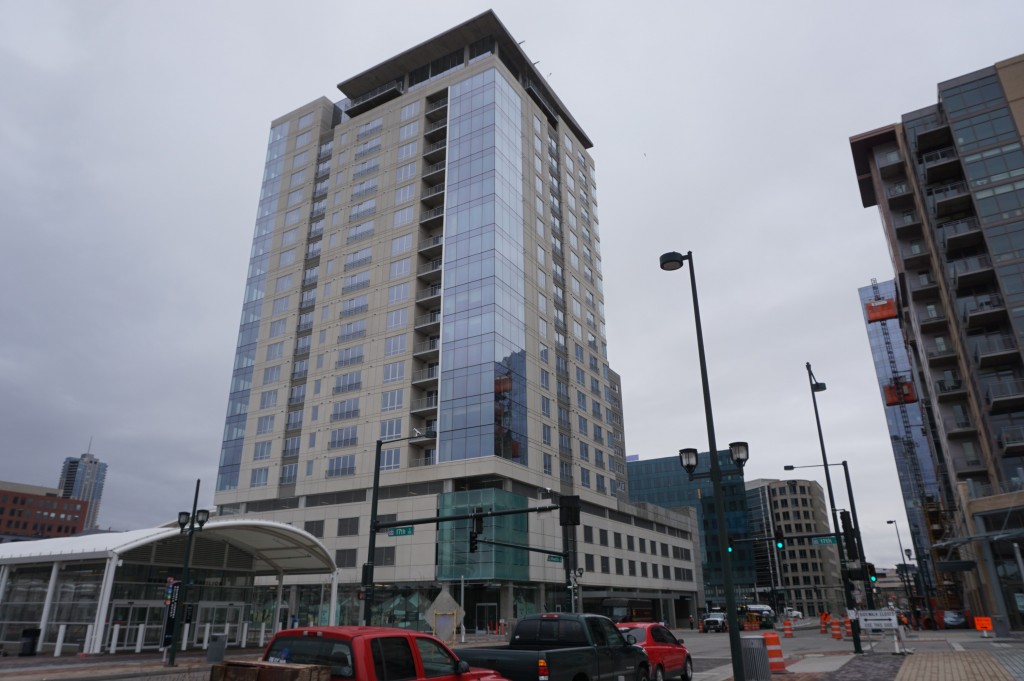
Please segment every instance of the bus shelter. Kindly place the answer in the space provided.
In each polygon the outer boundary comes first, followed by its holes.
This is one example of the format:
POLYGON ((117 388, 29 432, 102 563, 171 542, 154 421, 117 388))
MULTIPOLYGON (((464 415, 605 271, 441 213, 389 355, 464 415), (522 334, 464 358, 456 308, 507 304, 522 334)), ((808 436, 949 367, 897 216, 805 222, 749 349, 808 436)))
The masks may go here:
MULTIPOLYGON (((172 526, 0 544, 0 644, 9 654, 25 643, 25 632, 35 632, 37 653, 58 647, 69 652, 97 653, 111 650, 160 648, 163 642, 169 584, 182 576, 186 541, 176 524, 172 526)), ((262 520, 212 519, 194 536, 186 603, 181 604, 186 614, 185 647, 203 645, 211 634, 226 636, 228 645, 246 646, 253 625, 271 632, 280 626, 281 589, 286 575, 330 574, 332 614, 337 597, 337 572, 333 558, 315 536, 287 524, 262 520), (253 622, 252 599, 256 577, 277 577, 276 611, 271 621, 253 622)))

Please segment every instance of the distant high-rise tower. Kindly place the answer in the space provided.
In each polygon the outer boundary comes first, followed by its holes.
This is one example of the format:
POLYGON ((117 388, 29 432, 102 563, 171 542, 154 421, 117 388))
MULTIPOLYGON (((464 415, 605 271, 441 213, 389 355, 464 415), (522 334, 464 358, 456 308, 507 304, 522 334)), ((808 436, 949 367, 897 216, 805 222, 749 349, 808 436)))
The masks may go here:
POLYGON ((91 454, 86 453, 78 457, 67 457, 64 462, 60 476, 58 487, 63 498, 88 500, 89 504, 84 525, 85 530, 97 527, 97 521, 107 469, 107 464, 101 462, 91 454))
POLYGON ((1024 533, 1024 274, 1024 61, 1024 54, 938 85, 938 103, 903 115, 901 122, 852 137, 850 141, 863 206, 878 206, 896 275, 894 290, 864 297, 868 328, 889 333, 894 345, 904 342, 886 320, 898 318, 906 339, 907 363, 883 361, 890 382, 883 387, 898 456, 903 461, 904 492, 911 491, 907 512, 918 560, 934 560, 937 586, 962 581, 963 589, 938 591, 923 585, 935 608, 963 606, 995 617, 995 626, 1024 627, 1024 617, 1011 598, 1024 587, 1011 539, 1024 533), (942 451, 934 469, 947 480, 935 479, 927 457, 909 450, 931 438, 942 451), (933 513, 925 506, 948 488, 952 497, 944 508, 933 513), (911 366, 917 374, 912 382, 901 378, 911 366), (924 406, 916 416, 914 402, 924 406))

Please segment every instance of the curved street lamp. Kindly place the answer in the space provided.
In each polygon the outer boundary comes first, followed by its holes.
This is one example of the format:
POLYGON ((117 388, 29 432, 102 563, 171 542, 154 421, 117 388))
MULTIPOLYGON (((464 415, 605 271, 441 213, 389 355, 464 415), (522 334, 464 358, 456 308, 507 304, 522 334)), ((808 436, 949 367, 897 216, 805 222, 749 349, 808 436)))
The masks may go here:
POLYGON ((187 597, 191 552, 194 532, 202 530, 210 516, 209 510, 203 509, 196 510, 201 480, 197 479, 192 511, 179 511, 177 520, 181 533, 187 536, 179 598, 175 607, 177 611, 173 625, 166 666, 171 667, 175 666, 177 648, 179 644, 178 639, 187 606, 187 597))
MULTIPOLYGON (((746 678, 744 674, 730 552, 727 551, 728 537, 722 488, 722 475, 718 457, 709 388, 709 384, 692 253, 688 252, 684 255, 677 252, 667 252, 660 257, 661 270, 672 271, 680 269, 688 261, 700 368, 710 457, 710 478, 712 482, 719 549, 723 571, 723 584, 725 593, 730 651, 732 660, 733 678, 738 680, 746 678)), ((680 461, 692 480, 697 461, 697 450, 693 449, 680 450, 680 461)), ((730 445, 730 452, 737 465, 742 467, 749 455, 747 443, 740 442, 730 445)))

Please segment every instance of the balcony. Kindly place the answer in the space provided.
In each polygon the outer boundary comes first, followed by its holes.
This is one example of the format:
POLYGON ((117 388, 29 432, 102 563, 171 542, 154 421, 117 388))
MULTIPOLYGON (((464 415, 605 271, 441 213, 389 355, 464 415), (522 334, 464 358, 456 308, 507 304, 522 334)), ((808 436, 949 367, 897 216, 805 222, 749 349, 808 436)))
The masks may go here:
POLYGON ((423 428, 413 428, 409 434, 410 438, 408 442, 410 445, 431 450, 436 448, 437 433, 436 432, 437 424, 436 419, 427 419, 423 428))
POLYGON ((439 353, 440 343, 439 339, 434 338, 425 341, 415 342, 413 349, 413 357, 424 360, 436 359, 439 353))
POLYGON ((438 395, 433 395, 422 398, 413 399, 410 408, 410 413, 419 415, 423 415, 424 412, 435 412, 438 407, 438 395))
POLYGON ((932 125, 919 131, 916 138, 915 145, 918 152, 922 153, 948 146, 953 142, 951 131, 949 125, 946 121, 940 120, 936 116, 932 125))
POLYGON ((333 141, 329 141, 320 145, 318 152, 318 160, 322 161, 331 157, 333 149, 333 141))
POLYGON ((917 300, 927 300, 937 298, 939 293, 937 280, 929 273, 915 277, 911 276, 907 278, 908 287, 910 288, 911 297, 917 300))
POLYGON ((1013 336, 1009 335, 985 337, 978 339, 974 346, 974 358, 979 368, 986 368, 1003 364, 1011 360, 1019 364, 1020 355, 1013 336))
POLYGON ((976 458, 970 459, 960 456, 952 456, 952 462, 954 471, 957 476, 962 476, 975 475, 980 472, 986 472, 987 468, 983 462, 976 458))
POLYGON ((954 438, 960 437, 973 436, 976 432, 976 428, 968 418, 960 417, 948 417, 943 419, 943 424, 947 437, 954 438))
POLYGON ((305 400, 305 394, 298 396, 292 396, 288 398, 288 406, 296 406, 302 404, 304 404, 305 400))
POLYGON ((421 177, 424 181, 436 182, 444 180, 446 167, 446 161, 441 161, 436 163, 430 164, 424 167, 421 177))
POLYGON ((447 140, 439 140, 439 141, 426 145, 423 152, 423 159, 430 164, 436 163, 444 160, 446 157, 447 140))
POLYGON ((304 379, 308 376, 308 369, 302 369, 291 372, 291 380, 296 381, 304 379))
POLYGON ((904 266, 909 269, 929 268, 931 263, 930 254, 924 243, 920 241, 916 241, 900 249, 901 255, 904 262, 904 266))
POLYGON ((926 180, 929 184, 941 182, 947 182, 962 178, 962 171, 956 150, 952 145, 940 149, 922 154, 921 160, 924 167, 926 180))
POLYGON ((946 329, 948 320, 944 311, 936 309, 934 312, 930 313, 922 311, 921 315, 919 318, 919 324, 922 331, 942 331, 946 329))
POLYGON ((947 253, 964 248, 979 245, 983 240, 983 236, 978 219, 974 216, 944 223, 939 226, 942 237, 943 248, 947 253))
POLYGON ((956 350, 950 347, 936 347, 928 348, 926 352, 929 366, 936 367, 955 364, 958 356, 956 350))
POLYGON ((311 321, 305 321, 307 322, 302 322, 297 325, 297 332, 302 333, 306 331, 311 331, 313 327, 314 323, 311 321))
POLYGON ((335 364, 335 368, 341 368, 355 365, 362 364, 364 360, 364 355, 355 355, 346 358, 337 360, 335 364))
POLYGON ((959 379, 946 380, 945 379, 936 381, 935 388, 939 401, 952 401, 950 400, 963 401, 966 397, 966 388, 964 382, 959 379))
POLYGON ((356 382, 351 382, 341 385, 335 385, 333 388, 333 394, 341 394, 358 390, 362 388, 361 381, 354 381, 356 382))
POLYGON ((443 182, 427 187, 421 194, 420 199, 423 204, 430 207, 437 207, 443 205, 445 193, 445 183, 443 182))
POLYGON ((433 284, 429 288, 418 291, 416 297, 416 303, 433 308, 439 306, 442 289, 441 284, 433 284))
POLYGON ((447 130, 447 119, 445 118, 427 124, 424 134, 425 139, 431 142, 435 142, 445 138, 447 130))
POLYGON ((346 411, 332 412, 329 419, 334 422, 352 419, 360 416, 360 409, 352 409, 346 411))
POLYGON ((371 264, 372 260, 372 255, 352 260, 345 263, 343 268, 345 272, 353 271, 371 264))
POLYGON ((420 214, 420 225, 426 228, 429 228, 441 225, 444 214, 444 205, 423 210, 420 214))
POLYGON ((343 344, 366 336, 365 328, 360 330, 358 330, 340 334, 338 338, 338 343, 343 344))
POLYGON ((442 234, 436 234, 425 238, 419 242, 418 249, 418 253, 422 256, 433 260, 441 257, 443 248, 444 238, 442 234))
POLYGON ((398 97, 403 94, 404 88, 403 79, 398 79, 389 82, 351 100, 345 113, 351 117, 356 116, 384 103, 398 97))
POLYGON ((903 180, 890 185, 886 189, 886 195, 890 207, 894 212, 912 207, 914 202, 914 195, 913 188, 909 181, 903 180))
POLYGON ((1004 456, 1019 456, 1024 455, 1024 426, 1004 426, 1000 432, 998 438, 998 443, 1002 450, 1004 456))
POLYGON ((958 181, 928 189, 928 197, 936 217, 944 217, 968 210, 971 206, 970 194, 966 182, 958 181))
POLYGON ((414 327, 417 332, 430 334, 439 332, 440 328, 441 315, 440 311, 433 311, 427 314, 415 316, 414 327))
POLYGON ((962 300, 962 319, 968 328, 980 328, 1004 320, 1006 316, 1006 308, 1001 296, 994 294, 990 294, 962 300))
POLYGON ((427 103, 425 113, 427 120, 436 121, 447 117, 447 110, 449 101, 447 97, 427 103))
POLYGON ((1000 413, 1021 408, 1024 404, 1024 380, 1018 379, 1008 379, 993 382, 986 387, 985 395, 986 401, 992 413, 1000 413))
POLYGON ((954 282, 956 289, 960 291, 990 283, 994 280, 995 274, 991 258, 987 255, 979 255, 950 262, 947 266, 947 270, 954 282))
POLYGON ((904 160, 903 155, 899 152, 890 152, 877 159, 877 164, 879 172, 882 178, 890 180, 904 175, 904 160))
POLYGON ((412 384, 418 387, 426 387, 430 385, 436 385, 439 377, 439 366, 433 366, 415 371, 412 376, 412 384))
POLYGON ((443 268, 443 260, 439 258, 420 266, 417 270, 417 277, 424 281, 433 282, 440 281, 443 268))
POLYGON ((299 306, 299 310, 306 310, 310 309, 314 307, 316 302, 315 297, 306 298, 300 299, 299 306))
POLYGON ((921 220, 917 212, 913 210, 906 210, 892 215, 892 224, 897 237, 901 239, 916 239, 921 237, 922 231, 922 225, 921 220))

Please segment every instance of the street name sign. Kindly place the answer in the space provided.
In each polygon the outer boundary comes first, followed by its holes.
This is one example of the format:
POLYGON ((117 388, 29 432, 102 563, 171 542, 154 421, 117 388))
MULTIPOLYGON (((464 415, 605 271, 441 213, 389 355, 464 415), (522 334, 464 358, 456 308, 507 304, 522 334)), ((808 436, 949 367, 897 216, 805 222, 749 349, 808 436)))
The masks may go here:
POLYGON ((835 536, 824 536, 820 537, 812 537, 812 544, 819 545, 835 545, 836 543, 835 536))
POLYGON ((395 527, 387 529, 387 536, 391 537, 402 536, 409 536, 414 534, 414 526, 404 526, 402 527, 395 527))
POLYGON ((859 610, 857 614, 862 629, 897 629, 897 619, 895 611, 887 610, 859 610))
POLYGON ((562 556, 554 555, 548 555, 547 557, 547 561, 550 562, 557 563, 561 563, 563 559, 562 560, 562 556))

